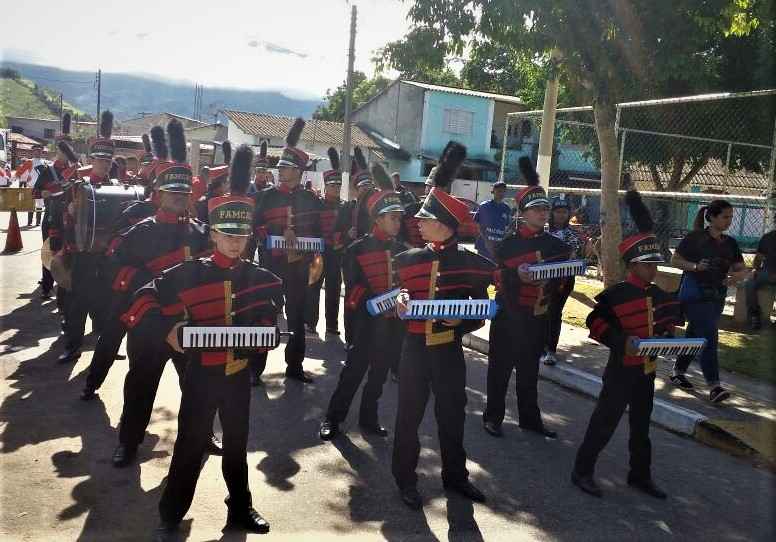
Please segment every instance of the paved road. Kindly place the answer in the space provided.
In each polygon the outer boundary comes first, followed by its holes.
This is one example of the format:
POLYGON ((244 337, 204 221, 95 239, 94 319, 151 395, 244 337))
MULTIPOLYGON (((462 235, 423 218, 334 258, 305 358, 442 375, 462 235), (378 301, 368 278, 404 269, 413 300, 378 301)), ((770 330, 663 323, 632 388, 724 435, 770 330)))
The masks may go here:
MULTIPOLYGON (((318 422, 335 385, 343 357, 341 344, 311 341, 306 368, 317 376, 313 386, 284 381, 282 353, 271 354, 265 388, 254 390, 248 463, 255 505, 272 523, 271 540, 439 540, 462 541, 497 540, 774 540, 776 533, 772 507, 776 490, 776 476, 716 450, 652 427, 656 477, 671 495, 666 503, 645 497, 627 488, 627 429, 623 424, 600 460, 599 475, 607 496, 599 501, 578 492, 568 481, 569 472, 594 402, 544 381, 540 383, 540 399, 549 423, 560 431, 561 439, 550 442, 519 431, 511 398, 504 439, 494 439, 482 432, 480 418, 484 403, 486 360, 476 353, 469 353, 466 443, 473 480, 488 494, 489 503, 475 505, 442 491, 437 439, 430 407, 421 430, 420 488, 429 501, 422 513, 409 511, 397 499, 390 472, 391 439, 363 438, 351 414, 346 434, 333 443, 321 443, 317 437, 318 422)), ((2 324, 0 335, 0 367, 3 373, 0 410, 0 538, 4 540, 89 541, 146 540, 157 521, 156 507, 175 437, 179 394, 172 366, 165 371, 151 424, 136 465, 119 471, 110 465, 120 410, 125 361, 117 361, 96 401, 85 404, 78 400, 90 354, 89 350, 74 366, 59 367, 53 362, 61 346, 52 302, 40 303, 35 292, 38 264, 38 230, 24 233, 25 250, 18 256, 0 256, 2 324)), ((193 505, 184 523, 181 540, 258 540, 260 536, 223 532, 225 487, 220 476, 220 459, 211 457, 204 466, 193 505)), ((381 407, 382 421, 392 430, 397 385, 388 382, 381 407)))

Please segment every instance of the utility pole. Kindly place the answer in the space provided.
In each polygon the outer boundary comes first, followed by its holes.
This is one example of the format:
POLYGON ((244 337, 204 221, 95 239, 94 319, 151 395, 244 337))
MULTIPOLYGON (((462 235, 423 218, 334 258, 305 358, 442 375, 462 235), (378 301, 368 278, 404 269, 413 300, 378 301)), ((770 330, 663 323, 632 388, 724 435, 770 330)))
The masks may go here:
POLYGON ((99 138, 100 132, 100 127, 101 105, 101 69, 98 69, 96 78, 97 94, 97 110, 96 125, 97 135, 99 138))
POLYGON ((351 12, 350 36, 348 58, 348 67, 346 83, 345 112, 343 142, 341 163, 344 164, 343 172, 347 172, 347 182, 343 183, 344 192, 343 197, 344 201, 349 201, 350 195, 351 135, 351 118, 353 83, 353 74, 355 54, 355 43, 357 12, 357 6, 353 4, 351 12))

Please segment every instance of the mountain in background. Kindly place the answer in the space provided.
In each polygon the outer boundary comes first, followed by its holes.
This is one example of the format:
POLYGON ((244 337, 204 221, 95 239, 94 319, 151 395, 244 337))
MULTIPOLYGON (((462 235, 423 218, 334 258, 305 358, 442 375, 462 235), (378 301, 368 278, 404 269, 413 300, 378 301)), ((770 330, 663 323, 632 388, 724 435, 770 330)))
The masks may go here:
MULTIPOLYGON (((194 83, 169 81, 148 76, 117 73, 102 73, 102 86, 101 109, 110 109, 118 120, 136 117, 141 113, 158 112, 168 112, 191 117, 194 109, 194 83)), ((278 91, 207 88, 203 90, 201 113, 203 122, 213 122, 215 113, 224 108, 247 111, 310 118, 321 100, 291 98, 278 91)), ((96 109, 95 72, 74 71, 38 65, 6 61, 0 64, 0 68, 11 68, 20 72, 23 78, 33 81, 39 85, 62 93, 65 101, 94 116, 96 109)))

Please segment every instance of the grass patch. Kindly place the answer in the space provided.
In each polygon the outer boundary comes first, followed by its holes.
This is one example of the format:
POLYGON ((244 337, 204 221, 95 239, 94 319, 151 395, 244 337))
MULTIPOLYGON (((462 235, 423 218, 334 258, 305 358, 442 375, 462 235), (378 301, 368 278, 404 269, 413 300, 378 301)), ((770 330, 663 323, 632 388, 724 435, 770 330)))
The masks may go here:
MULTIPOLYGON (((730 329, 721 329, 719 333, 719 352, 720 366, 724 369, 756 379, 776 384, 776 327, 772 326, 758 333, 745 332, 739 329, 733 329, 732 319, 723 316, 722 325, 730 329)), ((603 285, 598 281, 577 277, 575 288, 565 305, 562 318, 565 323, 579 327, 585 327, 585 321, 595 302, 594 297, 603 290, 603 285)), ((495 289, 492 285, 488 291, 491 300, 495 295, 495 289)))
POLYGON ((55 118, 48 108, 32 91, 29 87, 15 80, 9 79, 0 79, 0 121, 6 122, 5 116, 21 116, 39 118, 55 118))

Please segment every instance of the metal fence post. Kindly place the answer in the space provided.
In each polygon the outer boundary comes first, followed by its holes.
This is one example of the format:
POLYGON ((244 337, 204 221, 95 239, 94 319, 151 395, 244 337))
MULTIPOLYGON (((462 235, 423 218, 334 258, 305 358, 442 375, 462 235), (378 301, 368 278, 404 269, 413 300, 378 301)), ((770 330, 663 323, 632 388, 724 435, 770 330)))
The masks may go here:
POLYGON ((725 167, 725 175, 723 187, 727 192, 727 190, 730 177, 730 164, 732 152, 732 146, 733 146, 732 142, 728 144, 726 160, 725 167))
POLYGON ((499 181, 504 181, 505 174, 505 170, 507 158, 507 135, 509 130, 510 124, 511 115, 507 113, 505 121, 504 135, 502 145, 502 150, 501 165, 499 177, 499 181))
POLYGON ((624 155, 627 133, 627 129, 622 129, 622 136, 620 148, 618 170, 618 183, 621 187, 622 183, 622 175, 624 160, 624 155))

